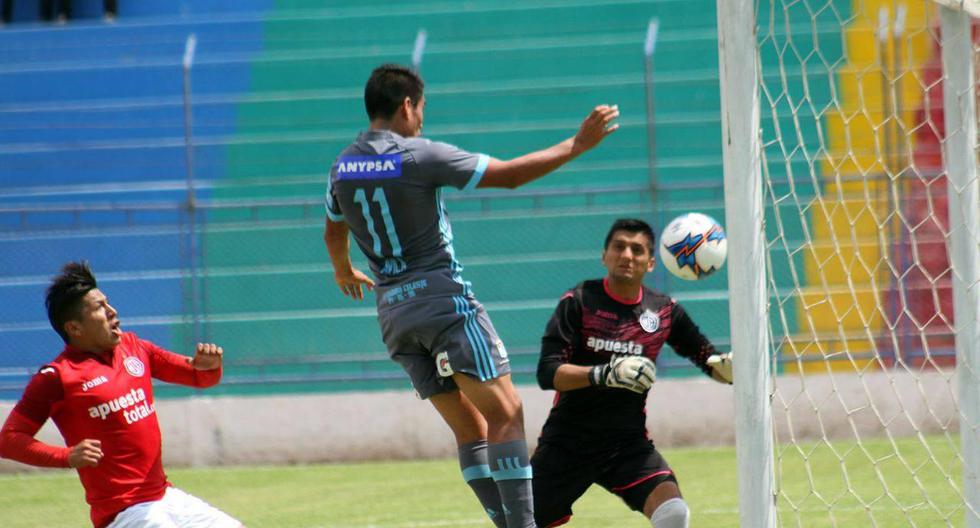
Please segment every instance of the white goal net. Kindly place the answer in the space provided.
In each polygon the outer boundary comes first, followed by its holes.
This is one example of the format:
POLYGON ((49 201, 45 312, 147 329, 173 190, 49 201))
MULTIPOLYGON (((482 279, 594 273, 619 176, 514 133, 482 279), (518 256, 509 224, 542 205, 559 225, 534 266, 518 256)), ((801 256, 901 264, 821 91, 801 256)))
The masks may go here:
MULTIPOLYGON (((971 3, 942 2, 966 8, 959 10, 920 0, 758 0, 753 11, 755 71, 751 72, 758 103, 758 129, 738 129, 740 118, 756 121, 749 111, 738 114, 748 86, 733 72, 736 41, 726 40, 725 31, 740 31, 729 7, 718 6, 726 135, 726 185, 737 171, 760 174, 760 183, 747 192, 759 193, 759 223, 733 224, 732 210, 727 215, 733 248, 730 281, 744 280, 739 266, 765 260, 760 314, 767 334, 758 337, 769 364, 763 377, 755 367, 737 368, 735 384, 764 382, 752 397, 767 404, 759 414, 741 410, 740 457, 740 473, 753 465, 766 474, 741 480, 742 526, 902 527, 980 526, 977 498, 977 404, 980 382, 977 360, 977 289, 978 219, 975 91, 978 23, 967 15, 971 3), (749 236, 762 224, 759 252, 736 248, 739 228, 749 236), (745 424, 757 417, 768 423, 758 451, 750 448, 757 430, 745 424), (745 512, 748 488, 762 494, 760 512, 745 512), (757 133, 758 142, 738 143, 739 130, 757 133), (942 48, 967 44, 966 53, 942 48)), ((733 287, 733 326, 751 326, 752 311, 735 306, 737 292, 733 287)), ((732 329, 736 358, 743 357, 737 329, 732 329)), ((736 387, 741 396, 750 398, 745 387, 736 387)))

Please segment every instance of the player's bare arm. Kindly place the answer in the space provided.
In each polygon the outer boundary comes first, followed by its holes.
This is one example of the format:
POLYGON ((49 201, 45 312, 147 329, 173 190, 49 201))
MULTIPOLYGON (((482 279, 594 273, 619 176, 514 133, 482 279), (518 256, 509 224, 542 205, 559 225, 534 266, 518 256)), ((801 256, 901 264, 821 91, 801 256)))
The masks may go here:
POLYGON ((345 222, 333 222, 327 218, 325 228, 324 239, 334 270, 334 280, 344 295, 360 301, 364 297, 363 286, 372 291, 375 284, 373 280, 359 270, 354 267, 350 259, 349 228, 345 222))
POLYGON ((68 465, 73 468, 92 467, 96 467, 103 456, 101 448, 101 441, 94 439, 84 439, 70 449, 68 457, 68 465))
POLYGON ((222 367, 223 348, 213 343, 198 343, 196 349, 194 357, 189 360, 192 367, 197 370, 213 370, 222 367))
POLYGON ((594 108, 582 123, 576 135, 548 148, 534 152, 506 161, 491 158, 483 177, 477 187, 484 188, 490 187, 501 188, 516 188, 550 173, 581 154, 593 148, 620 126, 613 121, 619 117, 618 105, 601 105, 594 108))

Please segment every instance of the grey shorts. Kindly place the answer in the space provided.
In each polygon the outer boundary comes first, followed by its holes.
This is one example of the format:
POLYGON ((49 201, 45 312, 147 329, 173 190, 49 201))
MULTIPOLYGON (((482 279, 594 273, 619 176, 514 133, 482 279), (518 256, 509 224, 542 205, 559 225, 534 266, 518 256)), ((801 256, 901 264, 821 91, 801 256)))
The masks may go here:
POLYGON ((455 373, 464 373, 484 382, 510 373, 510 368, 506 350, 482 305, 471 297, 461 296, 423 299, 379 310, 379 320, 383 337, 391 358, 407 372, 417 393, 424 399, 436 394, 449 392, 458 389, 451 376, 455 373))

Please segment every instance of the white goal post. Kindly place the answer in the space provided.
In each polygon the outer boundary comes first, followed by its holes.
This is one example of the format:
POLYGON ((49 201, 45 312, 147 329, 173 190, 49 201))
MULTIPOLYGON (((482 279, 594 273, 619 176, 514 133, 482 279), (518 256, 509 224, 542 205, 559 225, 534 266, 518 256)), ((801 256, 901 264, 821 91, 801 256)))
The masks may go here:
POLYGON ((734 353, 736 446, 741 527, 766 528, 781 526, 980 526, 980 189, 978 185, 977 96, 978 0, 817 0, 721 0, 717 1, 719 61, 732 347, 734 353))
POLYGON ((958 11, 963 11, 974 17, 980 17, 980 0, 934 0, 936 3, 958 11))
MULTIPOLYGON (((980 271, 980 249, 980 188, 978 184, 977 151, 976 59, 972 38, 972 24, 966 11, 943 8, 941 13, 942 23, 942 62, 945 75, 944 89, 945 127, 947 131, 945 150, 948 179, 950 237, 949 241, 955 321, 957 370, 959 386, 960 426, 963 466, 963 491, 968 528, 980 528, 980 271)), ((973 3, 974 11, 978 17, 977 4, 973 3)))
POLYGON ((729 241, 728 269, 732 349, 737 359, 733 364, 735 403, 735 420, 740 522, 741 526, 775 527, 773 446, 771 408, 768 398, 770 392, 769 335, 765 324, 768 300, 765 273, 765 245, 763 227, 762 179, 760 170, 759 97, 758 67, 755 59, 756 51, 754 0, 718 0, 718 29, 726 222, 729 241))

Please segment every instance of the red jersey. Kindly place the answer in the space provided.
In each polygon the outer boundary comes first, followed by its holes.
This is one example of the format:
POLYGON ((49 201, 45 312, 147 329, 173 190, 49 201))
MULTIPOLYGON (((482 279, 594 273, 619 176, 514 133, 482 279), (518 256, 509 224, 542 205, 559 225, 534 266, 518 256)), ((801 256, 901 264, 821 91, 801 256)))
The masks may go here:
POLYGON ((34 436, 48 418, 52 419, 69 447, 85 439, 100 439, 103 457, 97 466, 77 469, 89 505, 93 524, 100 528, 110 524, 117 513, 134 504, 161 499, 169 485, 161 462, 161 434, 155 411, 151 377, 168 382, 203 388, 216 384, 221 378, 221 368, 208 371, 195 370, 186 357, 165 350, 130 333, 124 333, 120 342, 108 358, 67 346, 55 360, 41 368, 29 383, 22 397, 0 430, 0 456, 39 466, 68 467, 69 448, 53 447, 37 441, 34 436))

